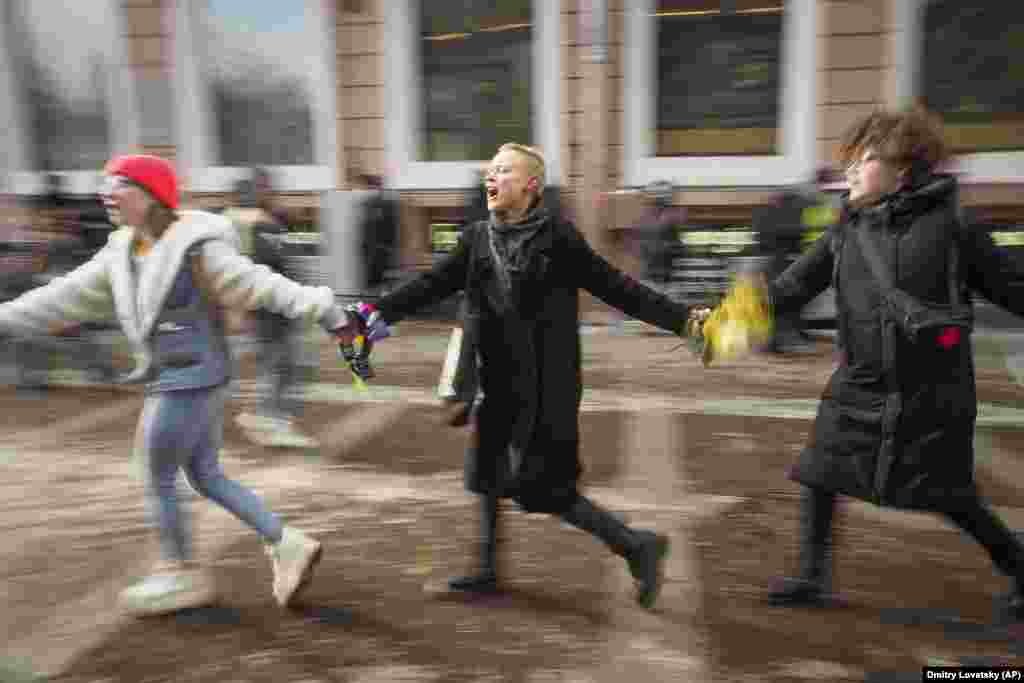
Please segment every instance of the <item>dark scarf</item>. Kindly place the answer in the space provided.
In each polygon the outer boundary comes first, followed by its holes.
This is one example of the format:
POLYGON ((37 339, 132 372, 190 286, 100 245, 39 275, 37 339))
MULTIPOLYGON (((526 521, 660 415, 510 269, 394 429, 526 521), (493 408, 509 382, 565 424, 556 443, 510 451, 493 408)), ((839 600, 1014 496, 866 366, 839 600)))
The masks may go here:
POLYGON ((540 389, 533 338, 529 327, 520 319, 518 310, 519 286, 528 263, 530 244, 549 221, 549 212, 538 203, 528 211, 523 220, 517 223, 503 223, 492 211, 488 225, 488 238, 491 256, 495 267, 508 321, 515 321, 506 327, 506 335, 519 341, 508 346, 521 356, 516 376, 507 378, 519 387, 513 392, 521 396, 534 396, 533 400, 525 402, 514 418, 511 438, 508 447, 502 486, 514 490, 520 475, 525 453, 533 439, 536 423, 540 389))
POLYGON ((505 223, 500 221, 492 211, 488 225, 488 235, 490 250, 503 292, 508 295, 513 285, 519 278, 526 266, 528 251, 527 247, 532 240, 545 226, 549 218, 549 212, 539 204, 527 212, 522 221, 515 223, 505 223))

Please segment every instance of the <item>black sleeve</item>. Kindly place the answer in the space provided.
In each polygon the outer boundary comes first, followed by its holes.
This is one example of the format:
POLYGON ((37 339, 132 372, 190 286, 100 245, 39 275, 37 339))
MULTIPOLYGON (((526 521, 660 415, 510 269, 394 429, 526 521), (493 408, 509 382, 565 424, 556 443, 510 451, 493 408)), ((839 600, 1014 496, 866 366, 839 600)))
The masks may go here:
POLYGON ((808 251, 803 254, 774 280, 769 284, 769 294, 775 313, 785 313, 800 309, 828 288, 831 283, 834 259, 832 247, 833 241, 836 237, 836 231, 844 228, 836 226, 827 230, 808 251))
POLYGON ((443 300, 465 287, 469 261, 470 245, 478 226, 471 226, 462 232, 455 248, 429 270, 379 300, 377 306, 384 320, 390 323, 394 323, 424 307, 443 300))
POLYGON ((1024 316, 1024 273, 1015 264, 1005 249, 997 246, 989 233, 985 230, 961 226, 959 230, 962 257, 961 262, 965 271, 967 284, 970 289, 979 293, 994 304, 1018 316, 1024 316))
POLYGON ((563 232, 568 272, 572 273, 581 287, 608 304, 635 318, 675 333, 682 333, 685 329, 688 312, 687 307, 674 302, 667 297, 640 283, 611 264, 593 250, 572 223, 561 223, 558 229, 563 232))

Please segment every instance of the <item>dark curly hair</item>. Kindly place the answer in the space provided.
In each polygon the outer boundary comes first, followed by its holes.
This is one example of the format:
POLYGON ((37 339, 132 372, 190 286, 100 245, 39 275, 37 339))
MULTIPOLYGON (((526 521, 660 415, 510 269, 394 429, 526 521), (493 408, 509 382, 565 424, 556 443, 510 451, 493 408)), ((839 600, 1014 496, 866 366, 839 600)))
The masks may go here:
POLYGON ((943 138, 941 119, 918 104, 909 110, 899 112, 877 110, 862 117, 849 126, 842 136, 838 152, 838 160, 844 168, 860 157, 865 149, 870 147, 882 158, 899 167, 909 169, 914 176, 929 173, 939 164, 949 158, 949 150, 943 138))

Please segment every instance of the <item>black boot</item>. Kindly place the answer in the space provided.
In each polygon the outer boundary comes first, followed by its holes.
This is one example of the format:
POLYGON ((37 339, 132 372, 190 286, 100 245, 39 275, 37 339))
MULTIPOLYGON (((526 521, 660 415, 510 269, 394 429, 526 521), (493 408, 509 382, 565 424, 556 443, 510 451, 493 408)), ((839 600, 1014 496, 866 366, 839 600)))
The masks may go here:
POLYGON ((996 605, 995 616, 998 621, 1009 622, 1024 622, 1024 587, 1018 579, 1014 584, 1013 588, 1009 593, 999 597, 996 605))
POLYGON ((800 573, 798 577, 784 579, 769 591, 768 601, 771 605, 792 607, 809 606, 820 606, 825 604, 825 583, 829 544, 833 523, 835 504, 835 493, 809 487, 804 489, 801 501, 800 573))
POLYGON ((645 530, 631 530, 618 517, 599 507, 583 496, 579 496, 571 507, 561 515, 565 521, 594 535, 607 544, 612 551, 626 559, 631 573, 637 585, 636 601, 643 607, 651 608, 657 599, 663 580, 664 559, 668 552, 668 540, 666 536, 645 530))
POLYGON ((953 522, 985 548, 997 568, 1013 579, 1012 591, 999 599, 996 608, 997 616, 1003 620, 1016 622, 1024 620, 1024 548, 1019 537, 1010 530, 985 504, 977 495, 964 494, 963 496, 949 498, 943 513, 953 522))
POLYGON ((485 594, 496 593, 498 589, 497 566, 499 508, 498 496, 491 494, 481 496, 481 531, 479 569, 475 573, 450 579, 448 585, 450 591, 457 592, 485 594))

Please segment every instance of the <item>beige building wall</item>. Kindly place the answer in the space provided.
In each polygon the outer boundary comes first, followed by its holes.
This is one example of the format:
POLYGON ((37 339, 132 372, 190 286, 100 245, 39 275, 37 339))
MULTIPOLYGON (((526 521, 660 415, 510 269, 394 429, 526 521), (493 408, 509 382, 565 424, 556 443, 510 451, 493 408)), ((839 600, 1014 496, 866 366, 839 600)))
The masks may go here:
MULTIPOLYGON (((562 0, 561 33, 561 157, 564 177, 557 179, 581 229, 596 249, 624 267, 629 264, 613 229, 635 222, 643 205, 634 194, 620 191, 623 180, 622 153, 624 9, 628 0, 607 0, 607 60, 593 61, 586 11, 595 4, 586 0, 562 0)), ((898 105, 899 87, 895 65, 902 33, 897 29, 898 0, 819 0, 817 39, 818 58, 816 138, 818 165, 831 165, 841 132, 852 120, 876 107, 898 105)), ((337 60, 338 166, 339 189, 351 188, 353 171, 389 175, 385 152, 386 90, 384 0, 335 0, 337 60)), ((137 79, 170 84, 170 42, 163 13, 169 0, 123 0, 131 68, 137 79)), ((462 191, 403 191, 403 266, 424 268, 429 262, 428 222, 432 213, 461 206, 466 198, 462 191)), ((748 221, 752 208, 769 200, 771 191, 687 188, 677 193, 676 202, 689 208, 691 219, 707 221, 748 221)), ((1024 211, 1018 186, 992 184, 965 186, 962 198, 968 206, 992 206, 1011 213, 1024 211)), ((145 151, 174 158, 174 145, 148 142, 145 151)), ((316 201, 313 195, 285 197, 286 202, 300 207, 316 201)), ((218 199, 201 196, 200 203, 218 199)))
MULTIPOLYGON (((154 88, 171 88, 171 52, 170 37, 164 15, 165 0, 121 0, 125 19, 123 24, 126 32, 128 63, 127 67, 136 83, 146 84, 154 88)), ((143 151, 173 160, 176 156, 173 130, 167 130, 163 136, 154 136, 143 140, 143 151)))
POLYGON ((817 34, 819 60, 818 77, 817 157, 820 165, 831 165, 843 130, 856 119, 878 107, 896 103, 886 101, 886 83, 892 79, 891 13, 894 0, 829 0, 820 3, 817 34))
POLYGON ((342 189, 352 185, 350 173, 354 171, 385 176, 387 171, 384 149, 384 131, 386 75, 384 71, 384 54, 385 42, 382 0, 359 0, 358 2, 340 1, 336 3, 337 30, 336 45, 337 49, 339 150, 338 169, 342 189))

